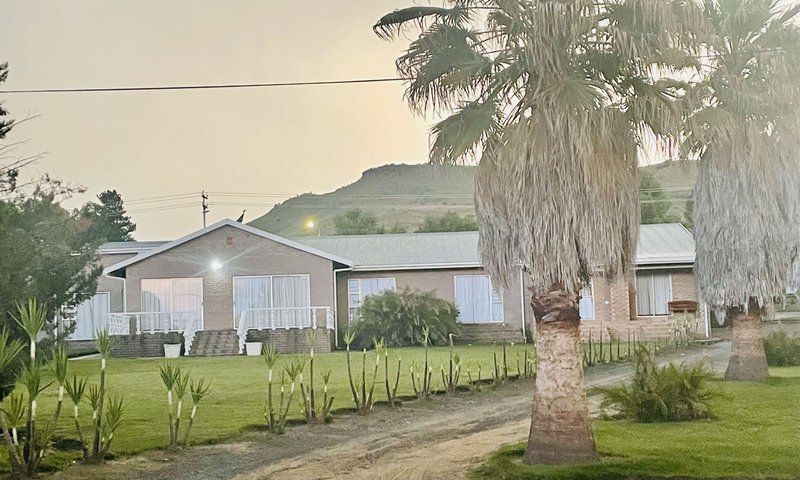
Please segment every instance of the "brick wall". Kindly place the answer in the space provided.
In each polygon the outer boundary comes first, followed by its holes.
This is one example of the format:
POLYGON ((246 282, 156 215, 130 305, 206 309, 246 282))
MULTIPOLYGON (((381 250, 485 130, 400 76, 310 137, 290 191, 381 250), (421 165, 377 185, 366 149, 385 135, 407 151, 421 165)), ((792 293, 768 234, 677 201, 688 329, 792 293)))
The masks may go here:
MULTIPOLYGON (((247 341, 252 342, 261 342, 266 345, 272 343, 278 352, 283 353, 308 353, 310 350, 306 335, 306 330, 290 329, 279 329, 272 330, 270 329, 254 330, 249 330, 247 336, 247 341)), ((318 328, 315 346, 315 352, 320 353, 327 353, 332 350, 333 338, 333 330, 329 330, 322 328, 318 328)))
MULTIPOLYGON (((124 303, 125 279, 101 275, 98 280, 97 292, 108 292, 110 297, 110 312, 125 312, 124 303)), ((101 265, 105 268, 120 262, 135 255, 136 254, 104 254, 100 256, 101 265)))
MULTIPOLYGON (((164 353, 163 344, 184 344, 183 334, 176 332, 157 332, 152 334, 128 335, 116 336, 117 344, 111 354, 116 357, 163 357, 164 353)), ((182 355, 186 353, 182 346, 182 355)))
POLYGON ((312 306, 333 306, 333 265, 332 261, 244 231, 230 226, 224 226, 207 234, 127 267, 127 299, 129 312, 141 310, 140 289, 142 279, 177 278, 203 278, 204 330, 234 329, 233 298, 233 276, 297 274, 308 274, 310 278, 310 300, 312 306), (220 261, 224 267, 215 271, 209 267, 212 260, 220 261))

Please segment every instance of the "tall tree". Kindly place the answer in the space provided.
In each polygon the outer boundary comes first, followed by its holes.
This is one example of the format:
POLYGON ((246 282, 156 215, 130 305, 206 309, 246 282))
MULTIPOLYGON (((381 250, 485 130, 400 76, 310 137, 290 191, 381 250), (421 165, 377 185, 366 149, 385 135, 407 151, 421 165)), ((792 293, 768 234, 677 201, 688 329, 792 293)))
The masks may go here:
POLYGON ((466 215, 462 216, 453 211, 448 211, 442 214, 430 214, 425 216, 423 223, 416 231, 420 233, 431 232, 451 232, 474 231, 478 229, 477 222, 475 217, 466 215))
MULTIPOLYGON (((0 258, 0 330, 5 329, 14 337, 21 336, 22 332, 12 317, 17 311, 16 305, 24 303, 30 298, 36 298, 40 305, 47 306, 47 318, 54 318, 58 312, 71 310, 95 293, 97 279, 101 271, 95 252, 100 242, 85 243, 78 221, 60 206, 52 194, 37 194, 13 201, 0 201, 0 258)), ((5 395, 13 382, 13 368, 0 373, 0 399, 5 395)), ((55 325, 49 322, 45 331, 52 333, 55 325)))
POLYGON ((687 155, 698 155, 701 163, 694 194, 694 231, 697 247, 695 275, 701 298, 712 307, 734 311, 732 353, 725 378, 736 380, 762 380, 768 374, 759 320, 764 306, 786 292, 791 264, 797 253, 800 172, 798 130, 800 91, 800 36, 795 22, 800 6, 786 8, 772 0, 721 0, 706 2, 707 13, 714 25, 714 36, 709 45, 710 75, 695 87, 688 98, 699 107, 687 122, 687 155))
POLYGON ((645 170, 640 173, 641 214, 641 224, 676 223, 679 219, 674 215, 670 213, 671 205, 663 188, 653 174, 645 170))
POLYGON ((396 63, 399 74, 410 79, 405 96, 414 111, 455 112, 433 127, 432 162, 457 163, 474 156, 478 158, 475 199, 483 263, 497 284, 508 284, 522 264, 532 288, 538 363, 530 434, 524 460, 529 463, 577 463, 597 460, 585 396, 579 328, 579 292, 596 268, 609 277, 626 274, 633 262, 639 222, 637 184, 637 147, 649 132, 661 138, 678 129, 682 117, 673 104, 685 86, 668 75, 677 68, 699 68, 698 61, 690 54, 705 26, 701 8, 684 0, 459 0, 445 7, 419 6, 393 11, 379 20, 373 29, 381 36, 391 38, 409 28, 421 28, 421 33, 396 63))
POLYGON ((109 242, 133 241, 133 233, 136 229, 136 225, 126 213, 121 195, 115 190, 107 190, 96 196, 100 203, 92 202, 86 203, 77 213, 78 218, 85 224, 87 242, 97 239, 109 242))
POLYGON ((351 209, 342 214, 338 215, 334 218, 335 233, 338 235, 353 235, 376 234, 382 234, 385 230, 376 216, 359 209, 351 209))

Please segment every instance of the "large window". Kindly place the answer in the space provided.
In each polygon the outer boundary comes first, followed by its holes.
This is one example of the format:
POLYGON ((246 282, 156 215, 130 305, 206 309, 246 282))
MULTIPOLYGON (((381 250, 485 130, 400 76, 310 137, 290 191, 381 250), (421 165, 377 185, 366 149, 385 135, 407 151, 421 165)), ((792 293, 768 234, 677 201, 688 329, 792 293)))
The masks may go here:
POLYGON ((672 299, 671 278, 669 273, 636 272, 636 303, 638 316, 660 316, 669 314, 668 304, 672 299))
POLYGON ((107 315, 110 311, 110 295, 106 292, 98 292, 97 294, 81 303, 77 308, 73 319, 74 331, 68 336, 72 340, 91 340, 96 338, 96 333, 104 328, 107 324, 107 315))
POLYGON ((456 275, 455 280, 455 297, 457 306, 459 310, 459 320, 463 323, 481 323, 500 322, 504 320, 503 305, 502 297, 498 291, 493 288, 489 276, 485 275, 456 275))
POLYGON ((595 318, 594 300, 593 283, 591 282, 582 288, 580 293, 581 297, 579 305, 580 314, 580 318, 587 320, 595 318))
POLYGON ((190 322, 194 328, 202 328, 202 278, 168 278, 166 279, 141 279, 141 329, 146 330, 156 329, 181 330, 188 327, 190 322))
POLYGON ((309 326, 311 317, 310 302, 310 280, 308 275, 280 275, 268 276, 241 276, 233 278, 234 298, 234 323, 237 328, 241 319, 249 320, 251 324, 264 325, 287 328, 309 326))
POLYGON ((388 290, 396 291, 396 278, 387 277, 385 278, 370 278, 348 279, 348 305, 349 319, 351 323, 358 321, 360 317, 359 310, 365 298, 370 295, 376 295, 388 290))

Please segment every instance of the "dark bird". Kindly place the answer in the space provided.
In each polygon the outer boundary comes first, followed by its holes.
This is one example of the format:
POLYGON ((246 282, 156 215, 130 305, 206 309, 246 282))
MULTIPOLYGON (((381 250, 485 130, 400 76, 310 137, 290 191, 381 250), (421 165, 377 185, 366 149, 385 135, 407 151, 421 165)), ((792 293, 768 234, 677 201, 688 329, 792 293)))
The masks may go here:
POLYGON ((242 214, 238 217, 237 222, 241 223, 243 222, 246 210, 243 210, 242 214))

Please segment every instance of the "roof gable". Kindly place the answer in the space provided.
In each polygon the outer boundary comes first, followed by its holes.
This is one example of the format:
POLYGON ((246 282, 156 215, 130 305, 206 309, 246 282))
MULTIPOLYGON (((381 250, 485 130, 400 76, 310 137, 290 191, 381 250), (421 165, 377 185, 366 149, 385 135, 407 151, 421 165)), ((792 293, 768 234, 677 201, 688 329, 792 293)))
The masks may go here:
POLYGON ((349 267, 354 266, 352 261, 334 254, 270 233, 230 219, 225 219, 207 227, 177 239, 148 250, 143 251, 132 257, 106 268, 103 274, 108 275, 141 261, 159 254, 203 236, 226 226, 236 228, 259 237, 266 239, 345 265, 349 267))

